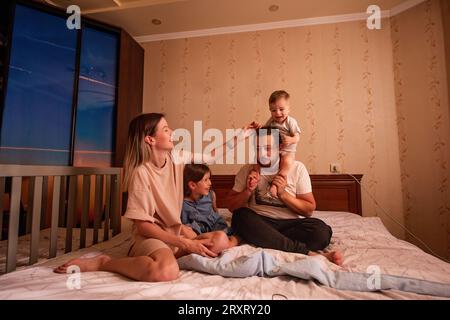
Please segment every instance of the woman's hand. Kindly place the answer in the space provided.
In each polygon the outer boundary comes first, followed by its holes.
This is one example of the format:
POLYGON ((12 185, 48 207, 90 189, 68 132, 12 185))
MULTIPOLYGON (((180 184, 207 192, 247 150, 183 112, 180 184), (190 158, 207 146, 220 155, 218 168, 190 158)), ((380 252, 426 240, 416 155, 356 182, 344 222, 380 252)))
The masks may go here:
POLYGON ((210 239, 203 239, 199 240, 191 239, 183 239, 184 246, 183 250, 184 250, 189 253, 193 253, 206 257, 217 257, 217 254, 211 251, 212 250, 208 249, 214 245, 211 241, 210 239))
POLYGON ((198 236, 197 235, 193 230, 193 229, 183 224, 181 226, 181 235, 182 235, 189 239, 193 239, 198 236))
POLYGON ((246 187, 249 192, 253 192, 256 188, 259 182, 260 178, 260 174, 255 170, 251 170, 247 178, 247 182, 246 187))

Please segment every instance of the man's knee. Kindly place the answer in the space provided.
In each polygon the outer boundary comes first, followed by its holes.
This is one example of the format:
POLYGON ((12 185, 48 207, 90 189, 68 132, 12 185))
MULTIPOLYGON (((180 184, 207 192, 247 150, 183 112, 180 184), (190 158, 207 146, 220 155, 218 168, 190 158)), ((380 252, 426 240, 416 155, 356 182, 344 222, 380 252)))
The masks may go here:
POLYGON ((251 217, 253 213, 252 212, 249 208, 243 207, 233 211, 232 219, 231 223, 232 225, 232 227, 236 227, 236 224, 240 224, 244 223, 251 217))
POLYGON ((332 230, 330 226, 326 225, 325 223, 320 223, 315 229, 313 233, 310 238, 310 240, 308 244, 308 248, 313 251, 322 250, 326 248, 330 243, 331 238, 332 234, 332 230))

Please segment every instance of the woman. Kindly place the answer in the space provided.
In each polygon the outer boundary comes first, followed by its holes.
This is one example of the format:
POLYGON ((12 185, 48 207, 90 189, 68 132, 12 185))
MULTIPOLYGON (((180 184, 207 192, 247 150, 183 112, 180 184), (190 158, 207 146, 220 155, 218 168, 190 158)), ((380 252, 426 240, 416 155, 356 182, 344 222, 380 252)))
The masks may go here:
POLYGON ((181 223, 180 215, 183 198, 183 172, 184 164, 174 159, 171 153, 174 147, 172 139, 172 133, 163 114, 156 113, 140 114, 130 123, 124 163, 124 187, 128 192, 128 201, 125 217, 133 220, 133 240, 127 258, 113 259, 106 255, 85 259, 74 259, 55 269, 56 273, 66 273, 67 268, 72 265, 77 265, 82 272, 95 271, 104 271, 115 272, 135 280, 152 282, 161 281, 171 281, 178 277, 179 269, 176 259, 187 254, 194 253, 209 257, 216 257, 220 252, 228 247, 228 236, 222 231, 217 231, 201 234, 198 238, 194 231, 181 223))

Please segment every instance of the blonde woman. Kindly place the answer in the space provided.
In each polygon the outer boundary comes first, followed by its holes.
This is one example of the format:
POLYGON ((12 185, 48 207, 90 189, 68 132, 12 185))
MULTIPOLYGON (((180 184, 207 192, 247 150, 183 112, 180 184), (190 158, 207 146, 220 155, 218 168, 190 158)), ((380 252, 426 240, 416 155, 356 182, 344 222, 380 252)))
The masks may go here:
POLYGON ((65 273, 68 267, 72 265, 78 265, 81 272, 96 271, 104 271, 115 272, 135 280, 152 282, 161 281, 170 281, 178 278, 179 270, 176 258, 188 254, 193 253, 208 257, 216 257, 220 252, 228 247, 228 236, 222 231, 216 231, 202 234, 198 236, 192 229, 182 224, 180 218, 181 209, 183 201, 183 172, 184 164, 174 159, 171 152, 174 147, 172 139, 172 132, 163 114, 156 113, 140 114, 130 123, 124 165, 124 185, 128 192, 128 201, 125 216, 133 221, 133 239, 127 258, 113 259, 106 255, 83 259, 74 259, 56 268, 54 272, 65 273))

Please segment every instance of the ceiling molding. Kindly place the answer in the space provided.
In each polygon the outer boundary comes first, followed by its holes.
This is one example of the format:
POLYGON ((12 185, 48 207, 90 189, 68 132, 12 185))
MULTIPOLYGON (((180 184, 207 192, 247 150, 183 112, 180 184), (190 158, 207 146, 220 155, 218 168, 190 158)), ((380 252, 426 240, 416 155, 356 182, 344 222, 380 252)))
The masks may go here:
POLYGON ((410 0, 394 7, 390 10, 390 14, 391 16, 395 16, 411 8, 420 4, 427 0, 410 0))
MULTIPOLYGON (((354 13, 356 14, 351 14, 311 18, 288 20, 267 23, 244 25, 239 26, 223 27, 190 31, 159 34, 133 37, 136 41, 141 43, 155 41, 197 37, 219 35, 235 33, 248 32, 286 28, 338 23, 354 21, 362 21, 367 19, 368 15, 367 13, 354 13)), ((390 16, 387 10, 382 12, 382 18, 387 18, 390 16)))
MULTIPOLYGON (((165 40, 209 36, 228 34, 245 32, 249 32, 287 28, 326 24, 339 23, 353 21, 358 21, 367 20, 368 14, 366 13, 357 13, 353 14, 339 15, 313 18, 299 19, 257 24, 214 28, 180 32, 147 35, 134 37, 135 40, 140 43, 165 40)), ((386 10, 382 11, 382 18, 389 18, 399 14, 427 0, 410 0, 394 7, 390 10, 386 10)))

